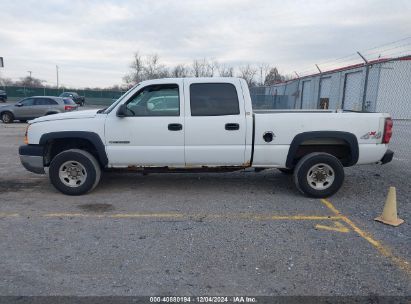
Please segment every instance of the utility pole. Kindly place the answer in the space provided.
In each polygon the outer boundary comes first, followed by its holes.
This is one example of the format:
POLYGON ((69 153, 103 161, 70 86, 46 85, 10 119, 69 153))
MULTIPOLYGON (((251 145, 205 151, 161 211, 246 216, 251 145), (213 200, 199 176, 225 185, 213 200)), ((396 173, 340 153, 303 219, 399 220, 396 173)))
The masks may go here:
POLYGON ((29 74, 29 87, 32 87, 33 86, 32 81, 32 71, 27 71, 29 74))
MULTIPOLYGON (((3 68, 4 70, 4 61, 3 57, 0 57, 0 68, 3 68)), ((3 83, 3 87, 5 91, 5 83, 3 83)), ((1 80, 1 75, 0 73, 0 79, 1 80)), ((0 84, 3 82, 1 81, 0 81, 0 84)))
POLYGON ((57 64, 56 67, 56 73, 57 85, 57 89, 59 89, 59 68, 57 64))

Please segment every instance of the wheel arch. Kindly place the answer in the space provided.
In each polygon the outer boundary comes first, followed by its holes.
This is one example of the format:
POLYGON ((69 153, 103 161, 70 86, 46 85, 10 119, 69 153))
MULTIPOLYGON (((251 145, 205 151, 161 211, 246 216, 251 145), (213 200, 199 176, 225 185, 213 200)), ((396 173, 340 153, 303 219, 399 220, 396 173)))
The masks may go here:
MULTIPOLYGON (((303 143, 316 140, 321 142, 321 140, 328 141, 339 141, 344 143, 349 149, 349 155, 348 159, 344 163, 345 167, 351 166, 357 163, 359 156, 359 149, 357 137, 353 134, 348 132, 338 131, 313 131, 301 133, 296 135, 292 141, 289 149, 286 161, 286 168, 293 168, 298 160, 298 152, 303 143)), ((319 144, 312 146, 321 146, 319 144)))
POLYGON ((100 164, 104 167, 108 164, 108 159, 103 142, 98 134, 93 132, 81 131, 62 131, 58 132, 53 132, 47 133, 42 135, 38 143, 46 147, 50 146, 53 142, 62 140, 76 142, 85 142, 90 143, 95 150, 96 157, 100 164))

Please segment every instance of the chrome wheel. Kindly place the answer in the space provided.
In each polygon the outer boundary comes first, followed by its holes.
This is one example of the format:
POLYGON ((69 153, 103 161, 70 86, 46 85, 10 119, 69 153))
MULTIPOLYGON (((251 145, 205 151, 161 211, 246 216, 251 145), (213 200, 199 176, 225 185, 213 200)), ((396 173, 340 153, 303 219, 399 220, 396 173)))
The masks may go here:
POLYGON ((328 188, 333 184, 335 177, 335 173, 332 167, 324 163, 320 163, 311 167, 308 171, 307 175, 307 179, 308 185, 312 188, 316 190, 323 190, 328 188))
POLYGON ((80 163, 76 161, 67 161, 60 166, 59 171, 59 177, 61 182, 65 185, 71 187, 78 187, 82 185, 83 185, 86 180, 87 176, 87 172, 84 166, 80 163))

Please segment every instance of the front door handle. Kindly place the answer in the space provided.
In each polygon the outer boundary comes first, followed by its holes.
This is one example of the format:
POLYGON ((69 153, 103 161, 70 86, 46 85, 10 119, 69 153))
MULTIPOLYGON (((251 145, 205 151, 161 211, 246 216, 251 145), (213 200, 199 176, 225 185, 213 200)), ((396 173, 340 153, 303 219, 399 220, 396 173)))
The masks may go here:
POLYGON ((173 131, 179 131, 183 129, 183 128, 182 124, 176 123, 172 123, 168 125, 168 130, 173 131))
POLYGON ((228 130, 239 130, 240 127, 238 123, 228 123, 226 124, 225 125, 225 129, 228 130))

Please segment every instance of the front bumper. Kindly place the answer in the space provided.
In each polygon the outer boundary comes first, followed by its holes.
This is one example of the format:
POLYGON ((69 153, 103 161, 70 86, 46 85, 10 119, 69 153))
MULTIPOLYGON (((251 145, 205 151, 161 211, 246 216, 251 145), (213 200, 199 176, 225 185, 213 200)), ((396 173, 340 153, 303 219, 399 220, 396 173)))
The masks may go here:
POLYGON ((23 166, 29 171, 38 174, 45 174, 43 159, 43 153, 44 151, 43 146, 37 145, 23 145, 25 146, 20 146, 19 149, 20 160, 23 166))
POLYGON ((388 149, 384 155, 381 160, 381 164, 385 164, 391 162, 393 158, 394 153, 393 151, 388 149))

